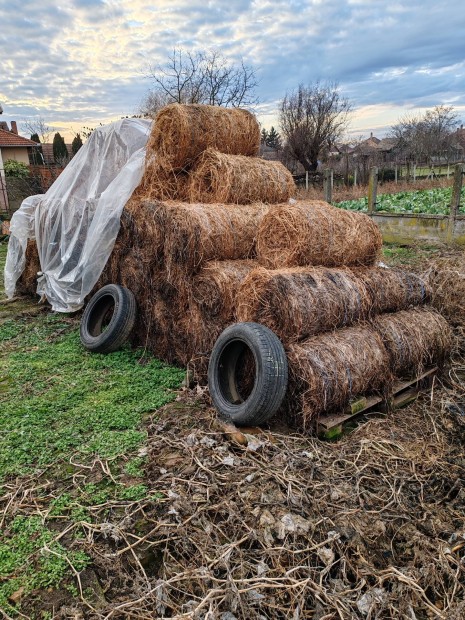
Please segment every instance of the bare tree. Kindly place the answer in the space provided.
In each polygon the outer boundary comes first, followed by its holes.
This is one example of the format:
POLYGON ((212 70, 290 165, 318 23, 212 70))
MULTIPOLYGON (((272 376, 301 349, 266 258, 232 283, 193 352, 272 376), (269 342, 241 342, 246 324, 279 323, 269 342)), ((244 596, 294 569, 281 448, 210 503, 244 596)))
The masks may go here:
POLYGON ((407 160, 432 163, 435 157, 449 157, 454 137, 455 130, 458 125, 458 118, 452 106, 439 105, 421 115, 406 115, 400 118, 396 124, 391 127, 390 136, 397 140, 399 149, 403 152, 407 160))
POLYGON ((333 83, 322 84, 318 82, 308 86, 301 85, 294 91, 287 94, 281 102, 280 113, 280 124, 282 132, 285 138, 288 151, 296 160, 300 162, 306 171, 316 171, 318 164, 318 158, 340 138, 347 128, 351 105, 348 100, 340 95, 338 85, 333 83))
POLYGON ((141 113, 147 116, 153 116, 160 108, 169 103, 201 103, 228 107, 251 106, 258 102, 254 93, 257 83, 254 69, 246 65, 242 62, 238 65, 232 64, 217 51, 191 52, 175 48, 165 64, 149 68, 149 77, 155 85, 147 94, 141 105, 141 113))
POLYGON ((52 130, 46 123, 42 117, 25 119, 21 122, 21 128, 24 133, 29 133, 30 135, 37 134, 39 137, 42 144, 48 142, 51 134, 52 130))

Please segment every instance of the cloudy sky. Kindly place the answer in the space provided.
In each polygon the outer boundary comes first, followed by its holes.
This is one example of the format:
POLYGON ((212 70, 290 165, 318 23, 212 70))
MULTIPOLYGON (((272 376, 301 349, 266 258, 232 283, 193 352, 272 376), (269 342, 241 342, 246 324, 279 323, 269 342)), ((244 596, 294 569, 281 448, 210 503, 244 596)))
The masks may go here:
POLYGON ((402 3, 395 0, 147 0, 0 0, 0 102, 5 110, 1 120, 16 120, 22 128, 24 120, 42 118, 51 127, 70 137, 84 126, 93 126, 136 113, 150 85, 147 68, 163 62, 175 46, 190 50, 216 49, 233 62, 243 60, 255 69, 259 82, 257 93, 261 103, 256 110, 263 125, 268 128, 277 122, 277 107, 284 94, 301 83, 307 84, 317 80, 337 82, 354 107, 351 126, 351 133, 368 135, 371 130, 380 137, 403 114, 416 112, 441 104, 452 105, 465 123, 465 6, 462 0, 406 0, 402 3))

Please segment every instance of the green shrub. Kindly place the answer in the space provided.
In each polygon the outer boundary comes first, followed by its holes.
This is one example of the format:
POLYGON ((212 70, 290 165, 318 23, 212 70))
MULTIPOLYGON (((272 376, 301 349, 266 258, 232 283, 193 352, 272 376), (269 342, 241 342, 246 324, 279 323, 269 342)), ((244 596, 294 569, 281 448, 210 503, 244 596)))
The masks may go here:
POLYGON ((24 179, 29 177, 30 173, 29 167, 25 164, 11 159, 9 159, 4 162, 4 166, 5 176, 10 177, 24 179))

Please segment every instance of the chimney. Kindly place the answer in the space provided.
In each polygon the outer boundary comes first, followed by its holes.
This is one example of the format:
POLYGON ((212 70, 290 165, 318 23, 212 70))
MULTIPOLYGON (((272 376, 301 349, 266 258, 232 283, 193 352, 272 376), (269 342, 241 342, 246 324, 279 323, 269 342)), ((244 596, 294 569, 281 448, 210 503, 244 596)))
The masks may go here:
POLYGON ((18 132, 17 125, 16 121, 11 121, 11 132, 17 135, 18 135, 18 132))

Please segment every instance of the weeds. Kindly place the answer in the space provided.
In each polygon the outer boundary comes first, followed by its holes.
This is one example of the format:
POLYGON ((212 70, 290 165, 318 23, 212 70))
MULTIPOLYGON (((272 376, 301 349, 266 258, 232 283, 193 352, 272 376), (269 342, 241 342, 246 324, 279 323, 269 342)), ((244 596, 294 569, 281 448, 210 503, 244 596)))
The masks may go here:
MULTIPOLYGON (((173 399, 185 373, 146 355, 142 365, 140 352, 126 348, 110 355, 91 354, 83 349, 79 340, 78 319, 45 311, 33 317, 27 311, 37 305, 27 302, 25 314, 15 315, 18 307, 15 303, 0 307, 0 503, 2 509, 0 541, 0 610, 12 618, 21 613, 25 601, 31 601, 42 590, 62 589, 70 597, 78 595, 76 580, 83 569, 92 565, 91 555, 83 548, 85 533, 80 524, 98 523, 113 511, 116 515, 119 506, 150 496, 144 481, 145 457, 141 456, 147 436, 143 420, 145 416, 173 399), (24 500, 32 494, 35 502, 24 500)), ((2 277, 6 246, 0 243, 0 270, 2 277)), ((40 619, 50 612, 41 608, 40 619)))

